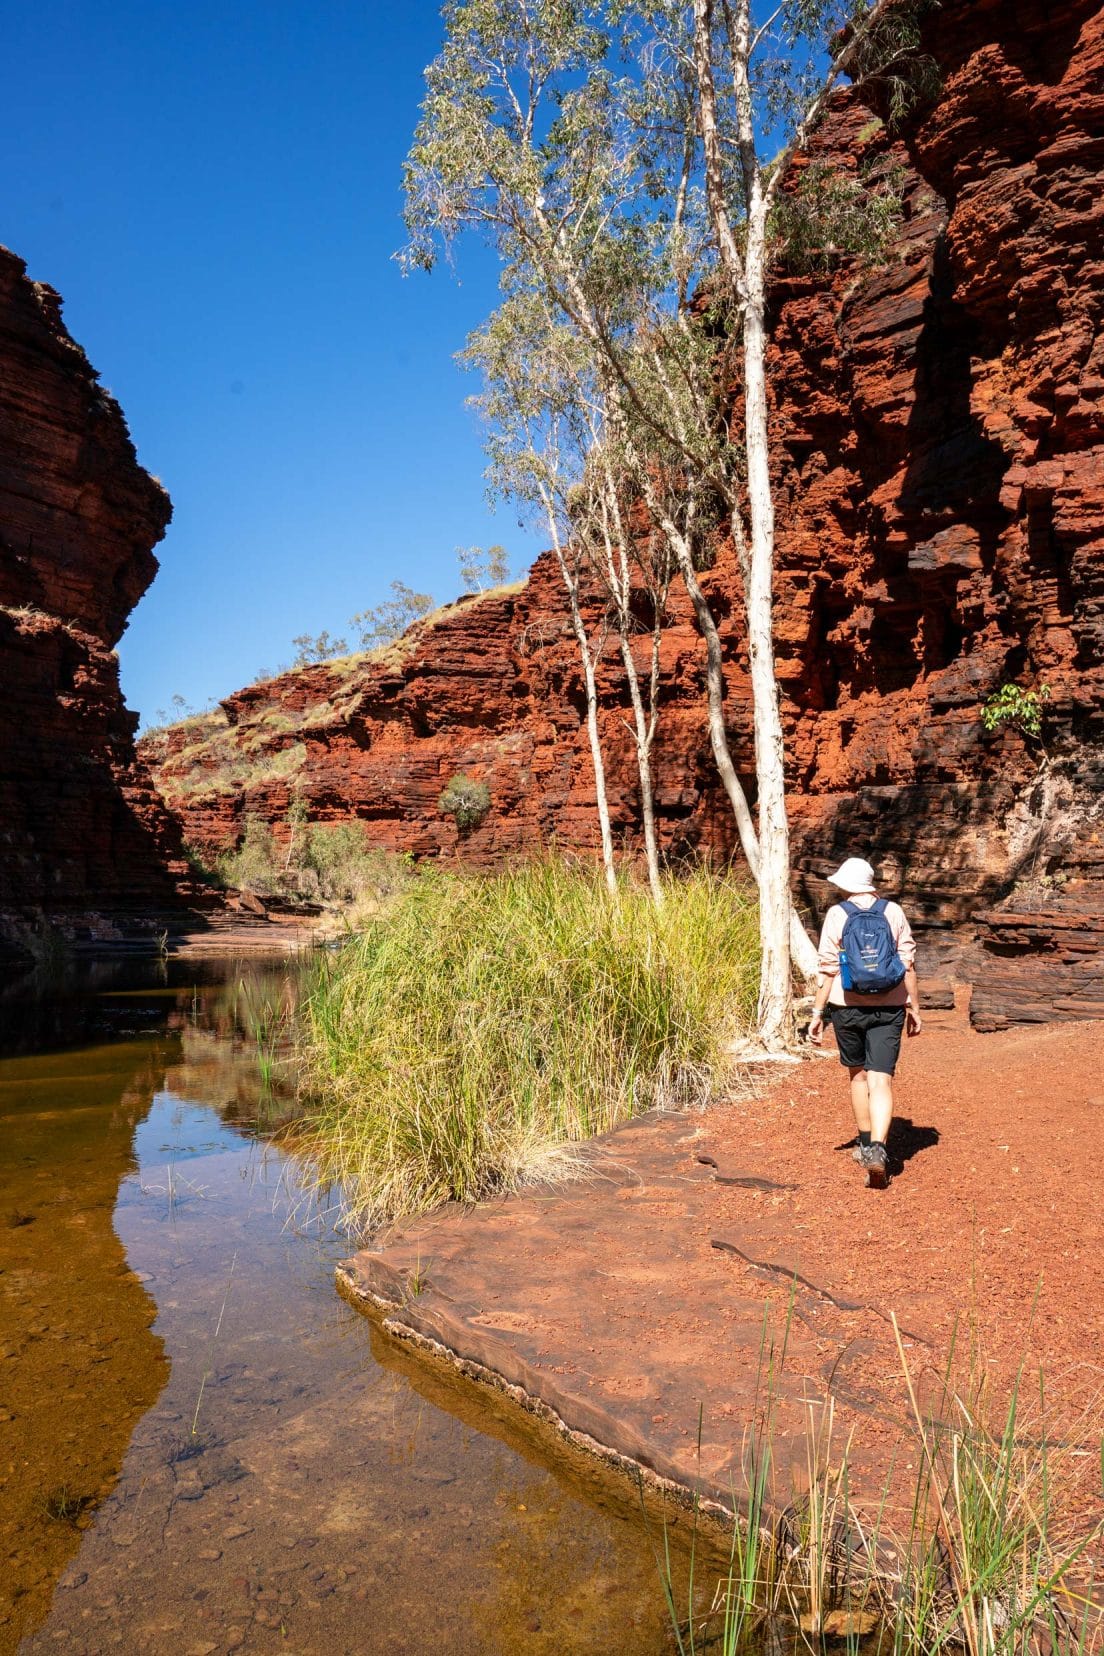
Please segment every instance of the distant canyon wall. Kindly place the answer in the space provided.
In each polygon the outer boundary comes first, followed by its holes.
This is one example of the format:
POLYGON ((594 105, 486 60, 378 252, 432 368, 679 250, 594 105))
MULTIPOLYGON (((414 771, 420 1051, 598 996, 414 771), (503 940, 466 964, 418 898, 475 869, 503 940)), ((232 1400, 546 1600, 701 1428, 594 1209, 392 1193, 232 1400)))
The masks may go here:
MULTIPOLYGON (((1104 17, 1089 0, 949 0, 929 14, 926 46, 940 66, 942 92, 894 134, 851 92, 838 95, 813 148, 850 169, 896 170, 904 211, 890 254, 875 268, 845 262, 829 275, 773 278, 773 447, 779 518, 776 641, 787 738, 799 899, 823 907, 823 874, 846 852, 868 851, 934 935, 984 910, 974 1014, 982 1028, 1011 1018, 1104 1012, 1104 788, 1104 17), (1050 686, 1045 751, 1012 732, 986 736, 979 715, 988 694, 1007 681, 1050 686), (1046 990, 1037 998, 1021 961, 1046 957, 1046 990)), ((293 796, 318 820, 363 819, 379 845, 486 866, 544 843, 593 847, 594 803, 581 680, 553 561, 544 557, 521 588, 457 603, 379 656, 325 664, 240 690, 211 714, 153 737, 144 750, 190 841, 210 853, 235 842, 251 814, 283 831, 293 796), (494 803, 484 824, 462 839, 436 806, 441 789, 458 770, 487 780, 494 803)), ((665 702, 658 749, 658 807, 667 851, 729 855, 736 842, 705 737, 702 653, 688 607, 676 605, 662 646, 665 702)), ((750 706, 733 559, 724 548, 705 582, 725 639, 729 727, 744 778, 753 777, 750 706)), ((627 847, 638 843, 639 812, 624 685, 611 648, 601 676, 614 831, 627 847)))

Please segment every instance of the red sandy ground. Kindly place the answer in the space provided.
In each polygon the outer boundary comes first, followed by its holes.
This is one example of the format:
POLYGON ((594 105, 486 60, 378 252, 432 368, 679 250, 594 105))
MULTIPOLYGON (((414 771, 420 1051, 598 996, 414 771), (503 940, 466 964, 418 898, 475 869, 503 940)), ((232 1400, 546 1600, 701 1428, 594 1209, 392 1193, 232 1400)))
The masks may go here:
POLYGON ((618 1454, 723 1500, 737 1482, 742 1443, 763 1398, 757 1375, 765 1314, 776 1343, 790 1322, 785 1370, 777 1382, 779 1505, 803 1479, 805 1428, 835 1399, 834 1460, 852 1432, 855 1487, 872 1502, 894 1463, 903 1507, 916 1451, 904 1430, 910 1409, 889 1313, 897 1314, 923 1407, 947 1418, 939 1377, 957 1327, 958 1371, 988 1372, 996 1410, 1021 1364, 1031 1373, 1021 1433, 1039 1430, 1038 1368, 1046 1371, 1046 1434, 1073 1448, 1060 1467, 1078 1525, 1101 1516, 1098 1422, 1104 1381, 1104 1325, 1098 1166, 1104 1110, 1104 1031, 1099 1023, 1018 1029, 998 1037, 973 1034, 961 1008, 932 1015, 902 1055, 891 1158, 900 1168, 886 1192, 870 1192, 850 1154, 853 1136, 845 1073, 832 1056, 754 1075, 753 1092, 696 1116, 650 1116, 598 1142, 592 1179, 487 1204, 471 1213, 447 1208, 356 1257, 346 1281, 385 1309, 393 1332, 427 1338, 540 1399, 566 1424, 618 1454))
MULTIPOLYGON (((928 1015, 921 1037, 905 1044, 896 1083, 891 1155, 899 1170, 885 1193, 869 1192, 843 1144, 854 1142, 845 1073, 836 1060, 802 1068, 759 1098, 721 1107, 710 1116, 710 1141, 719 1162, 738 1161, 770 1167, 772 1179, 797 1185, 778 1205, 800 1256, 826 1262, 834 1284, 856 1299, 875 1300, 946 1348, 955 1326, 974 1326, 984 1355, 1005 1368, 1026 1356, 1055 1377, 1078 1371, 1092 1392, 1104 1381, 1104 1285, 1101 1278, 1100 1156, 1104 1148, 1104 1026, 1095 1024, 1019 1028, 1000 1036, 975 1036, 960 1012, 928 1015)), ((756 1196, 727 1186, 719 1198, 717 1215, 745 1222, 756 1196)))

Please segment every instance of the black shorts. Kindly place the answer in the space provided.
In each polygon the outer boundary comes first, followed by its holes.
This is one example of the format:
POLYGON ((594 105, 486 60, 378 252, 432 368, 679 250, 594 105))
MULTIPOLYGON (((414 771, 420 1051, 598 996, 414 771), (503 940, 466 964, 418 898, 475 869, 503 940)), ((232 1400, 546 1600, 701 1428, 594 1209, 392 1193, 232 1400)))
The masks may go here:
POLYGON ((844 1066, 894 1074, 899 1055, 906 1008, 902 1006, 830 1006, 829 1010, 841 1061, 844 1066))

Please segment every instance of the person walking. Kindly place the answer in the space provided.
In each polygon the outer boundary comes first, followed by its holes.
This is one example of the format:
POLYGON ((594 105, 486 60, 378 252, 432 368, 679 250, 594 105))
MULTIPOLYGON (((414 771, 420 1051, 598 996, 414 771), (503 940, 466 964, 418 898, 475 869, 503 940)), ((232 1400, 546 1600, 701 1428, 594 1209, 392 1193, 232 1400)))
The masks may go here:
POLYGON ((807 1039, 818 1047, 823 1043, 826 1008, 835 1033, 840 1061, 848 1069, 852 1105, 860 1142, 853 1155, 864 1169, 868 1188, 885 1189, 889 1179, 886 1144, 893 1113, 893 1081, 904 1028, 911 1037, 921 1033, 914 937, 902 907, 877 895, 873 867, 862 858, 850 857, 828 879, 845 897, 830 907, 824 920, 819 947, 819 977, 807 1039))

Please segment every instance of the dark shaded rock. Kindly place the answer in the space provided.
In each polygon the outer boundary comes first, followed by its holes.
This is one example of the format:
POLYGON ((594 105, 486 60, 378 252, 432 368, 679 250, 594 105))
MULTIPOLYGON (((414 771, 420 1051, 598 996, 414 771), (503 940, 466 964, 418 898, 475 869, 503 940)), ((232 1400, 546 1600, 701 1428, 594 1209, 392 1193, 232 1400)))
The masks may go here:
POLYGON ((139 466, 121 411, 63 325, 60 298, 51 288, 28 279, 23 261, 0 248, 0 767, 0 931, 18 940, 46 920, 86 937, 114 932, 105 910, 179 909, 187 883, 179 826, 166 810, 134 748, 135 718, 123 704, 114 649, 131 610, 157 572, 152 548, 163 534, 172 510, 165 489, 139 466))

